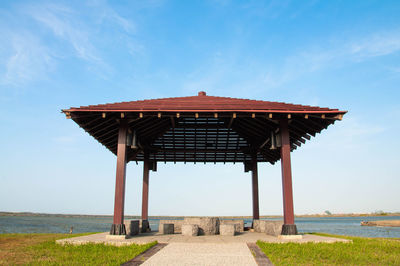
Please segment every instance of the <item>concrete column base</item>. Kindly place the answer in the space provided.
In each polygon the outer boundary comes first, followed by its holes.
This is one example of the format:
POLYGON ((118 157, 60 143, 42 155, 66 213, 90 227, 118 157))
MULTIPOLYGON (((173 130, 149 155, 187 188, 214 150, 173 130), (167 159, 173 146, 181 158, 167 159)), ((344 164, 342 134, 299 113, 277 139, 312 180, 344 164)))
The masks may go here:
POLYGON ((106 235, 106 240, 124 240, 130 237, 126 235, 106 235))
POLYGON ((111 230, 110 231, 110 235, 126 235, 126 229, 125 224, 112 224, 111 230))
POLYGON ((296 235, 298 234, 296 225, 294 224, 283 224, 282 228, 282 232, 281 235, 296 235))
POLYGON ((279 235, 278 237, 279 239, 288 240, 298 240, 303 238, 302 235, 279 235))
POLYGON ((151 232, 151 230, 150 225, 148 220, 143 220, 139 221, 141 222, 140 232, 142 233, 151 232))

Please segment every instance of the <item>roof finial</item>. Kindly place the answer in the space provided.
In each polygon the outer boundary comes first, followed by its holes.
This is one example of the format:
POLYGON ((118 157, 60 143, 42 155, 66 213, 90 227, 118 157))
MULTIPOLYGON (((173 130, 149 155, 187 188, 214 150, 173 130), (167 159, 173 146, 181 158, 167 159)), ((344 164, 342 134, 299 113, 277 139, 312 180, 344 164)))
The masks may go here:
POLYGON ((206 92, 204 91, 199 91, 198 94, 198 96, 206 96, 206 92))

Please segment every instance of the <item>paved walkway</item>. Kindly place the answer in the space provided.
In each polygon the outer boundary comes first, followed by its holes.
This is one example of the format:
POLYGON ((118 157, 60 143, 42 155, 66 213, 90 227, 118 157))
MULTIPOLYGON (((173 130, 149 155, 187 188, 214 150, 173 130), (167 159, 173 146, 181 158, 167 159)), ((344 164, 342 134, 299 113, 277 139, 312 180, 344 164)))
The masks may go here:
POLYGON ((222 236, 218 235, 206 236, 198 236, 192 237, 179 234, 167 235, 163 235, 155 232, 140 234, 127 239, 107 239, 108 232, 72 238, 57 240, 57 243, 63 244, 67 243, 77 245, 89 243, 102 243, 120 246, 121 245, 140 244, 149 243, 155 241, 162 243, 161 247, 140 259, 140 261, 134 259, 128 262, 127 265, 140 265, 145 259, 144 265, 271 265, 271 262, 265 257, 259 256, 263 254, 254 243, 258 240, 275 243, 297 242, 295 243, 318 242, 330 243, 337 242, 348 242, 350 240, 312 235, 303 235, 302 239, 282 239, 277 237, 269 236, 264 233, 247 232, 241 233, 235 236, 222 236))
POLYGON ((142 265, 257 265, 255 260, 248 247, 245 243, 223 243, 225 244, 217 243, 170 243, 143 263, 142 265))
POLYGON ((56 242, 61 244, 68 243, 72 244, 101 243, 105 243, 115 245, 144 244, 156 241, 159 243, 217 243, 221 244, 226 243, 255 243, 259 240, 272 243, 279 243, 296 242, 294 243, 319 242, 329 243, 338 242, 348 242, 350 240, 312 235, 303 235, 302 239, 281 239, 277 237, 266 235, 265 233, 247 232, 247 231, 234 236, 222 236, 218 235, 206 236, 197 236, 193 237, 189 236, 183 236, 182 234, 164 235, 154 232, 140 234, 127 239, 106 239, 107 232, 84 236, 58 240, 56 242))

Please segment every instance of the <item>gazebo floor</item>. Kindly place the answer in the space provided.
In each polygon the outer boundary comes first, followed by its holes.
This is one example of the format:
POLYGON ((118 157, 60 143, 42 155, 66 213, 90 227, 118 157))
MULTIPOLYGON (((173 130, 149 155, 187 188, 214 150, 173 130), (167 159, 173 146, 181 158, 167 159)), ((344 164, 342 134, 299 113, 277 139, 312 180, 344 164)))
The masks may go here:
POLYGON ((70 238, 57 240, 56 242, 60 244, 70 244, 79 245, 89 243, 104 243, 118 246, 122 245, 139 244, 144 244, 156 241, 159 243, 234 243, 254 243, 259 240, 272 243, 288 243, 286 242, 305 243, 309 242, 320 243, 349 242, 351 241, 349 240, 337 238, 313 235, 307 234, 303 235, 301 239, 282 239, 277 237, 266 235, 265 233, 247 232, 240 233, 234 236, 223 236, 219 235, 205 236, 183 236, 182 234, 164 235, 157 232, 153 232, 140 234, 127 239, 107 239, 108 232, 100 233, 84 236, 70 238))

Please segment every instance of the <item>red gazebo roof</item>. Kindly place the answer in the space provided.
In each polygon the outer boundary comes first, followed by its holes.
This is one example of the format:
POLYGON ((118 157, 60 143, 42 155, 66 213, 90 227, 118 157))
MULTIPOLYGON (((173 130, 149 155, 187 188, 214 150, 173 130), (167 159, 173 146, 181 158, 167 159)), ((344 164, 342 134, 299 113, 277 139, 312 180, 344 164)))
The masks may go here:
POLYGON ((122 118, 127 121, 130 132, 135 132, 139 141, 139 149, 129 149, 128 154, 128 160, 144 161, 143 151, 147 150, 150 154, 150 159, 155 161, 174 162, 248 162, 251 158, 250 153, 257 152, 257 161, 274 163, 281 158, 278 149, 270 149, 271 143, 271 134, 279 134, 279 120, 288 119, 291 148, 295 149, 336 121, 341 120, 346 111, 334 109, 286 103, 212 96, 207 96, 205 92, 199 92, 198 96, 155 99, 74 107, 62 110, 68 118, 72 118, 76 123, 97 140, 115 154, 117 154, 117 143, 119 124, 122 118))
POLYGON ((75 107, 63 111, 79 111, 83 112, 88 111, 97 112, 101 111, 116 112, 250 112, 289 113, 293 113, 344 114, 347 112, 336 109, 324 108, 312 106, 286 103, 235 98, 225 97, 207 96, 205 92, 199 92, 198 96, 164 98, 113 103, 75 107))

